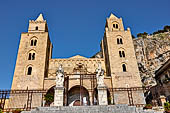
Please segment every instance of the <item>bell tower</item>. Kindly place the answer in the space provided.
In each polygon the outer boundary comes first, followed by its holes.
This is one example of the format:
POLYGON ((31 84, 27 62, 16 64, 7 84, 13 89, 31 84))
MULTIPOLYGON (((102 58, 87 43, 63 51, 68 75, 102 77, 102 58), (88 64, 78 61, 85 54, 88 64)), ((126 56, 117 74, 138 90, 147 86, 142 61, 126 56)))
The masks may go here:
POLYGON ((15 89, 24 90, 28 88, 29 89, 43 89, 44 87, 44 79, 47 75, 48 71, 49 59, 51 59, 52 53, 52 44, 49 37, 48 29, 46 19, 45 21, 43 17, 41 13, 38 18, 35 20, 30 20, 29 23, 28 32, 24 33, 21 33, 20 45, 19 46, 17 58, 16 63, 13 80, 12 87, 11 89, 15 89))
MULTIPOLYGON (((142 83, 140 77, 137 63, 135 54, 133 42, 130 29, 131 28, 127 28, 127 30, 124 29, 122 18, 119 18, 112 14, 111 14, 109 18, 108 17, 106 21, 104 37, 102 41, 102 48, 104 59, 105 59, 106 69, 107 76, 110 76, 112 79, 113 84, 113 88, 123 88, 138 87, 142 87, 142 83)), ((128 100, 127 94, 117 94, 117 92, 115 92, 114 95, 114 100, 116 104, 128 104, 128 100)), ((145 103, 144 101, 143 92, 139 92, 139 94, 135 93, 133 94, 136 99, 134 97, 134 101, 137 103, 141 103, 141 104, 145 103)))

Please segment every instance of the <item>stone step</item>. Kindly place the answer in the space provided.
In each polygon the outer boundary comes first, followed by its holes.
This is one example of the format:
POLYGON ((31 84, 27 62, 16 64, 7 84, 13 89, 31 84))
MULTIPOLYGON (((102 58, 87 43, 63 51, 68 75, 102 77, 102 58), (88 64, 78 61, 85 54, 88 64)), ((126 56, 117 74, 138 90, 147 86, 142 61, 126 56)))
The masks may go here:
POLYGON ((21 113, 164 113, 162 112, 158 112, 151 110, 144 110, 141 108, 136 108, 135 106, 121 105, 111 105, 107 106, 66 106, 50 107, 39 107, 30 111, 24 111, 21 113))

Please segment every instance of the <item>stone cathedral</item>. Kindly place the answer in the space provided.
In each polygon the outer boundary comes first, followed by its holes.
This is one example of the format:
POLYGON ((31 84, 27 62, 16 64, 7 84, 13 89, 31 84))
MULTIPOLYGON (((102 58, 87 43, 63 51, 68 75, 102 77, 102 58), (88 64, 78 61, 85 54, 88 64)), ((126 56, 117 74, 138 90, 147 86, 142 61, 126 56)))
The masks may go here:
MULTIPOLYGON (((74 106, 75 105, 91 105, 126 104, 131 104, 130 96, 127 92, 119 91, 119 89, 128 88, 138 88, 142 87, 142 83, 140 77, 133 44, 130 28, 124 29, 122 18, 119 18, 112 14, 106 19, 106 22, 104 35, 100 45, 101 49, 100 54, 97 54, 90 58, 87 58, 83 56, 77 55, 66 59, 64 58, 52 59, 52 50, 53 46, 49 36, 47 23, 43 17, 41 13, 36 20, 30 20, 29 23, 28 32, 22 33, 21 32, 21 36, 13 79, 11 90, 16 90, 47 90, 47 93, 54 93, 55 88, 56 84, 56 74, 58 69, 62 68, 64 76, 63 89, 63 101, 62 105, 74 106), (98 83, 97 74, 97 69, 102 70, 102 78, 100 83, 98 83), (102 85, 99 84, 102 83, 102 85)), ((133 98, 133 104, 145 104, 145 101, 143 91, 132 92, 133 98)), ((32 96, 37 99, 43 97, 36 95, 32 96)), ((55 95, 54 99, 62 95, 55 95)), ((52 101, 50 105, 54 104, 52 101)), ((35 102, 38 104, 38 101, 35 102)))

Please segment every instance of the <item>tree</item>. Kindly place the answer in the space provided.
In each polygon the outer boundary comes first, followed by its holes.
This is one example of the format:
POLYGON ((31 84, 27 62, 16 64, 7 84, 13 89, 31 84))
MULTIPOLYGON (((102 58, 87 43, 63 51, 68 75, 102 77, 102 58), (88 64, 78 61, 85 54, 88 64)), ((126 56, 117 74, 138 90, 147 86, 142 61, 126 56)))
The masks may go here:
POLYGON ((143 33, 139 33, 138 32, 137 37, 145 37, 149 34, 145 32, 143 33))
POLYGON ((169 32, 170 30, 170 26, 166 25, 165 27, 164 25, 164 30, 165 32, 169 32))
POLYGON ((153 32, 153 34, 157 34, 161 33, 168 32, 170 31, 170 26, 166 25, 167 26, 164 26, 163 30, 159 30, 155 32, 153 32))

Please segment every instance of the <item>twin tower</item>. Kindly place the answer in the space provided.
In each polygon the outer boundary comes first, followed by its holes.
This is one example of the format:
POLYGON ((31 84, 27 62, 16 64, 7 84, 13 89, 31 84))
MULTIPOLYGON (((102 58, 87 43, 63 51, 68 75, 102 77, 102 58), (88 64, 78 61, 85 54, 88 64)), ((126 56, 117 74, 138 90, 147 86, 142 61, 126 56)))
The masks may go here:
MULTIPOLYGON (((85 73, 94 73, 99 61, 101 63, 102 67, 105 71, 105 75, 104 82, 108 89, 109 94, 115 103, 122 104, 120 103, 128 104, 129 99, 128 98, 128 94, 124 93, 117 92, 111 91, 111 89, 122 88, 142 87, 142 85, 140 77, 137 63, 130 28, 124 29, 122 18, 119 18, 112 14, 106 20, 104 36, 101 42, 101 54, 102 52, 101 58, 87 58, 79 55, 71 57, 66 59, 62 58, 58 59, 52 59, 52 44, 49 37, 48 29, 46 20, 44 20, 42 14, 35 20, 30 20, 29 23, 28 32, 21 34, 21 38, 18 53, 13 80, 12 86, 12 90, 18 89, 17 90, 35 89, 36 90, 43 89, 47 90, 51 88, 55 85, 55 78, 56 74, 55 73, 60 64, 62 64, 64 69, 65 73, 69 75, 71 79, 69 79, 68 94, 73 90, 74 91, 70 94, 74 94, 75 90, 80 90, 73 87, 81 85, 74 78, 78 76, 74 76, 75 72, 77 74, 81 73, 74 70, 81 68, 87 71, 85 73)), ((133 93, 133 99, 134 103, 139 104, 145 104, 143 93, 142 91, 138 91, 133 93)), ((84 79, 83 86, 87 91, 89 96, 89 101, 92 101, 94 98, 92 92, 87 89, 93 88, 90 83, 88 79, 84 79)))

